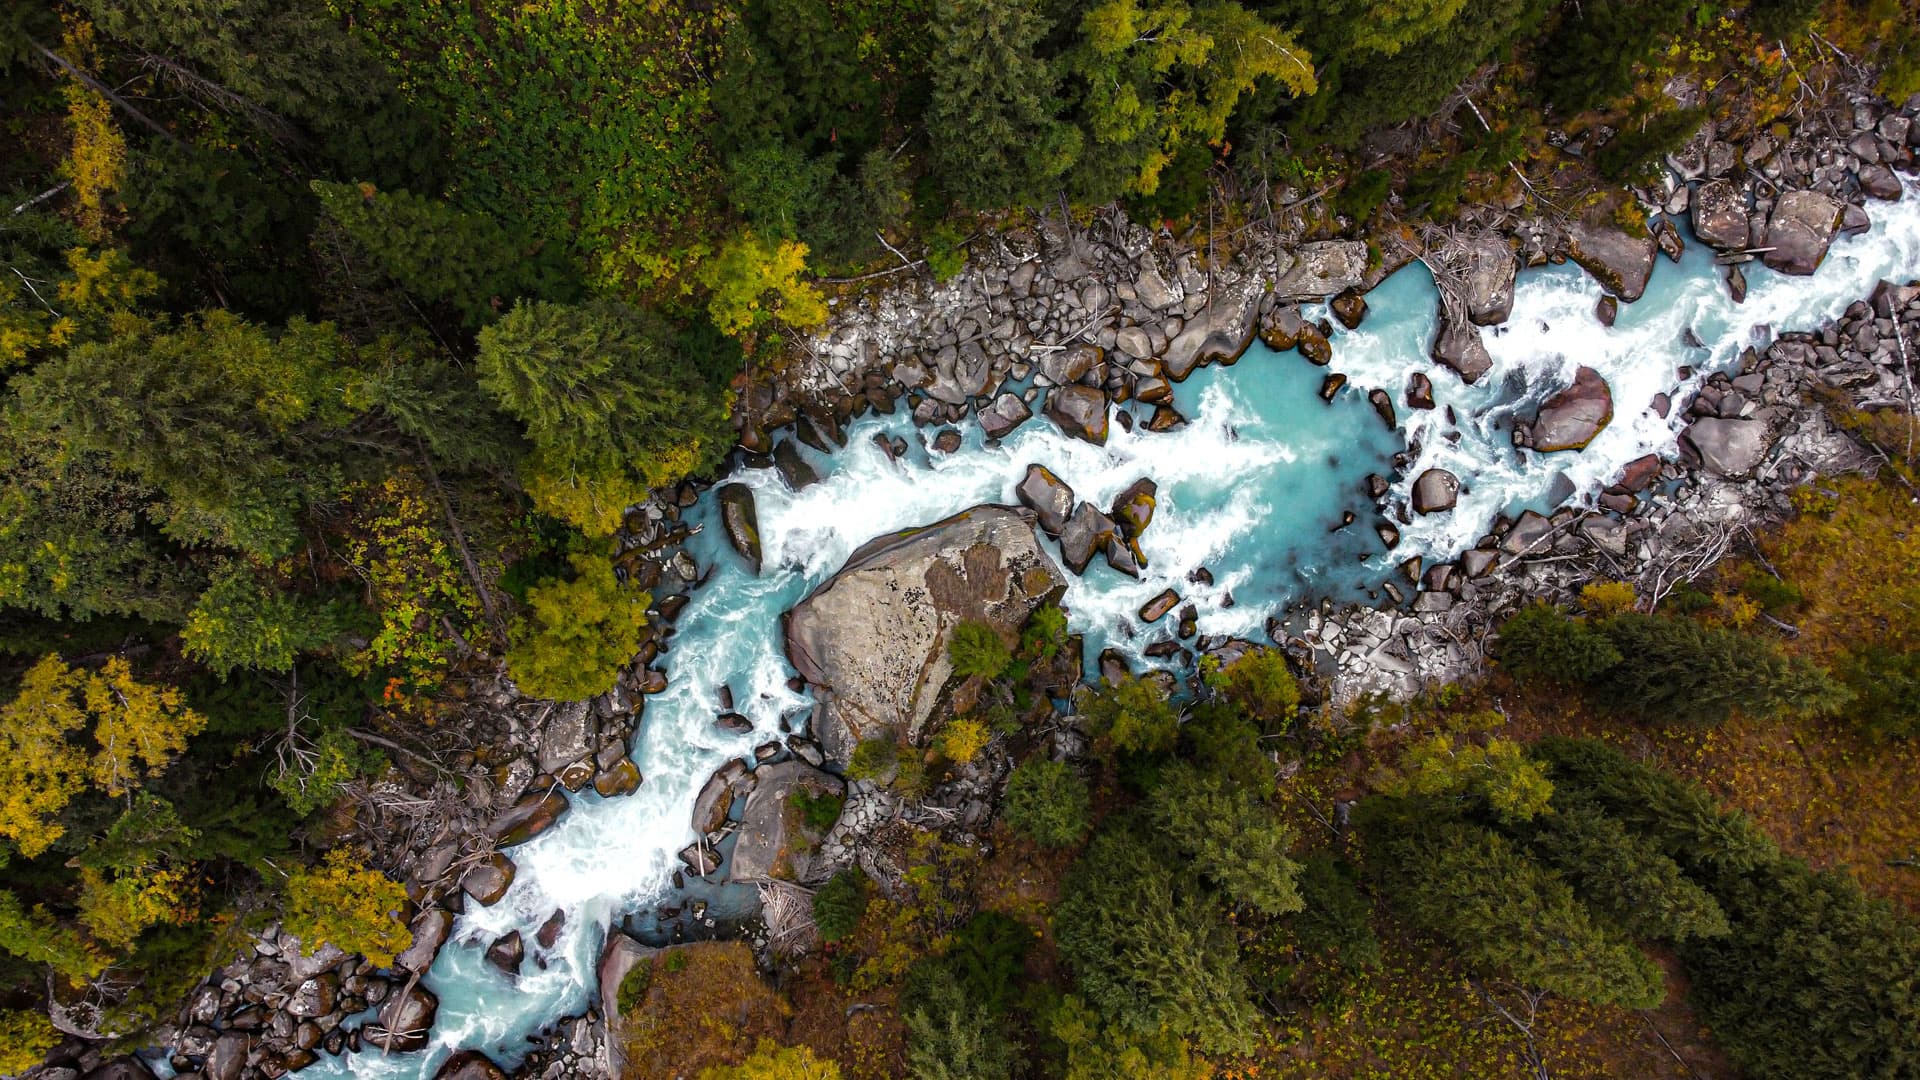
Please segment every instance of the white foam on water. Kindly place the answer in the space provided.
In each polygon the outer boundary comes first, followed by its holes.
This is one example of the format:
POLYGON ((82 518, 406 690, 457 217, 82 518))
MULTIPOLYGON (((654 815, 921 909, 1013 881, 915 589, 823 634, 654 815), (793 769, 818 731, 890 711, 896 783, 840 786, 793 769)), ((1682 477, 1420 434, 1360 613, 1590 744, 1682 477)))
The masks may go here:
POLYGON ((1069 439, 1038 417, 994 447, 969 423, 959 453, 943 456, 916 447, 894 463, 872 441, 877 432, 916 438, 905 416, 868 417, 848 426, 849 446, 829 457, 805 451, 824 479, 795 494, 770 469, 742 470, 733 478, 755 490, 765 570, 751 578, 723 540, 710 499, 691 513, 704 530, 689 547, 712 578, 694 592, 663 658, 670 687, 647 701, 634 757, 646 780, 635 795, 606 801, 585 793, 556 827, 509 853, 520 869, 507 897, 491 909, 469 904, 425 983, 442 999, 431 1050, 416 1054, 363 1053, 321 1060, 303 1077, 428 1078, 453 1048, 478 1047, 510 1066, 527 1050, 526 1035, 585 1006, 606 926, 665 892, 680 848, 693 840, 689 809, 700 786, 720 764, 778 736, 783 717, 799 723, 809 699, 789 691, 778 616, 836 570, 856 547, 877 536, 940 519, 979 502, 1008 502, 1029 461, 1044 464, 1099 507, 1143 475, 1161 487, 1154 521, 1141 542, 1150 564, 1137 582, 1098 561, 1068 591, 1072 628, 1135 659, 1167 626, 1141 627, 1136 609, 1166 587, 1197 603, 1203 632, 1252 636, 1279 604, 1309 594, 1357 596, 1408 554, 1450 557, 1476 540, 1495 514, 1544 503, 1560 471, 1582 492, 1608 483, 1625 463, 1645 453, 1672 453, 1679 425, 1645 410, 1656 392, 1680 393, 1677 367, 1726 368, 1749 342, 1753 324, 1809 328, 1865 294, 1879 277, 1908 278, 1920 270, 1920 191, 1896 205, 1875 204, 1871 234, 1838 242, 1815 278, 1787 279, 1750 266, 1747 304, 1731 305, 1708 253, 1696 243, 1679 266, 1660 260, 1646 296, 1604 330, 1592 316, 1600 288, 1571 266, 1522 273, 1508 326, 1484 333, 1495 367, 1473 388, 1426 360, 1435 316, 1432 282, 1416 263, 1368 296, 1373 312, 1359 331, 1336 333, 1333 367, 1351 381, 1330 406, 1314 398, 1320 371, 1257 346, 1236 367, 1201 370, 1178 391, 1190 423, 1165 435, 1113 428, 1104 448, 1069 439), (1416 520, 1391 555, 1373 541, 1359 477, 1380 470, 1398 443, 1363 400, 1373 386, 1394 397, 1402 434, 1422 447, 1395 497, 1426 467, 1448 467, 1467 485, 1455 512, 1416 520), (1615 419, 1584 452, 1541 455, 1512 449, 1509 424, 1567 384, 1579 364, 1595 367, 1613 387, 1615 419), (517 984, 484 963, 483 948, 507 930, 520 930, 531 951, 517 984), (1431 370, 1439 409, 1421 414, 1403 406, 1409 372, 1431 370), (723 683, 756 730, 727 734, 713 726, 723 683), (568 913, 555 949, 540 955, 531 938, 556 908, 568 913), (1351 527, 1333 532, 1343 507, 1362 514, 1351 527), (1708 347, 1688 350, 1679 339, 1690 326, 1708 347), (1186 580, 1201 565, 1213 571, 1210 588, 1186 580), (1455 406, 1458 428, 1445 425, 1445 406, 1455 406))

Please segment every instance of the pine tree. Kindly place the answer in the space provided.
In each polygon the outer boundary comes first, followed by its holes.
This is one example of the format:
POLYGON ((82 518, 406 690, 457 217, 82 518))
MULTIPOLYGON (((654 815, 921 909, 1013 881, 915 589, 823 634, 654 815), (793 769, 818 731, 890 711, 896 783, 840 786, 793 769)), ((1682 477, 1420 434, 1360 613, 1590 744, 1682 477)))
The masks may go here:
POLYGON ((1538 818, 1527 845, 1544 862, 1565 877, 1583 901, 1615 922, 1635 937, 1673 942, 1724 935, 1728 930, 1727 916, 1709 893, 1685 875, 1679 866, 1650 841, 1599 810, 1593 803, 1562 792, 1555 799, 1554 813, 1538 818))
POLYGON ((1295 835, 1271 807, 1254 801, 1246 791, 1182 762, 1165 769, 1146 803, 1146 818, 1189 860, 1191 871, 1218 886, 1233 903, 1246 905, 1271 916, 1299 910, 1302 904, 1294 880, 1300 867, 1288 856, 1295 835))
POLYGON ((1665 994, 1660 969, 1619 932, 1594 919, 1561 876, 1530 859, 1505 836, 1469 822, 1451 819, 1444 808, 1425 800, 1375 797, 1366 801, 1355 816, 1365 841, 1365 865, 1384 895, 1413 926, 1448 938, 1471 965, 1509 976, 1520 983, 1580 1001, 1644 1008, 1658 1004, 1665 994))
POLYGON ((1029 0, 941 0, 934 8, 932 29, 934 55, 932 97, 924 120, 929 134, 930 164, 964 205, 991 210, 1038 198, 1049 183, 1069 167, 1079 151, 1079 133, 1056 116, 1059 72, 1035 52, 1051 27, 1029 0))
POLYGON ((1044 847, 1061 848, 1073 846, 1084 837, 1090 822, 1090 803, 1088 785, 1065 763, 1035 757, 1015 767, 1008 779, 1002 810, 1006 822, 1015 832, 1044 847))

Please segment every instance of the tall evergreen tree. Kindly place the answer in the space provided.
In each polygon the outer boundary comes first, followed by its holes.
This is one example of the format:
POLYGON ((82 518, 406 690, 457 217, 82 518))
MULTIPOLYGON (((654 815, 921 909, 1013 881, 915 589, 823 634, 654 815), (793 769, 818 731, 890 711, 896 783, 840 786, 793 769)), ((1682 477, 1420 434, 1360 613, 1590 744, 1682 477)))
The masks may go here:
POLYGON ((947 187, 966 205, 982 209, 1005 207, 1040 197, 1043 187, 1067 170, 1080 151, 1078 131, 1057 117, 1060 73, 1034 51, 1050 27, 1031 0, 938 0, 932 23, 934 50, 931 100, 925 119, 929 140, 929 161, 947 187))

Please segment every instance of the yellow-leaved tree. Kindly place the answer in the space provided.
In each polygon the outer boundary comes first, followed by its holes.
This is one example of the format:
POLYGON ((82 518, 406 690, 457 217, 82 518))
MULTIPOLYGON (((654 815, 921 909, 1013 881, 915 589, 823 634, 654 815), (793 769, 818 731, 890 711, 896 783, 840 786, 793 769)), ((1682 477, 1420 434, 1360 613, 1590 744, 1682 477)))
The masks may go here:
POLYGON ((166 766, 205 725, 205 718, 187 707, 178 689, 139 682, 123 658, 111 657, 98 672, 72 668, 50 653, 24 675, 19 693, 0 713, 0 834, 30 858, 42 853, 65 832, 55 817, 90 781, 114 796, 123 795, 166 766), (91 724, 94 749, 90 754, 78 737, 91 724))
POLYGON ((816 287, 802 279, 809 247, 796 241, 763 239, 749 230, 734 236, 715 257, 701 266, 698 279, 711 291, 708 310, 715 326, 728 335, 742 336, 774 318, 793 327, 815 326, 825 321, 827 312, 824 298, 816 287))
POLYGON ((319 865, 294 871, 288 878, 282 927, 300 939, 304 951, 311 954, 323 944, 332 944, 350 954, 359 954, 378 967, 390 967, 398 953, 411 943, 411 934, 403 918, 408 899, 403 885, 367 866, 359 854, 343 847, 329 851, 319 865))
POLYGON ((700 1080, 840 1080, 842 1072, 833 1060, 819 1058, 811 1048, 805 1046, 781 1047, 770 1040, 762 1040, 753 1054, 737 1066, 709 1068, 701 1073, 700 1080))

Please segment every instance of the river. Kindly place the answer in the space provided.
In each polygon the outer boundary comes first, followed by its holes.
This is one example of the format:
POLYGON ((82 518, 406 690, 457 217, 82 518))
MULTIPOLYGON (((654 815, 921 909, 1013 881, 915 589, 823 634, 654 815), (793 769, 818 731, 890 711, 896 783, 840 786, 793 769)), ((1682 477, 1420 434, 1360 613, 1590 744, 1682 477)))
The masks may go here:
POLYGON ((1164 435, 1114 427, 1105 448, 1067 438, 1038 416, 992 448, 970 424, 961 450, 948 456, 922 448, 904 410, 851 423, 846 448, 830 456, 802 451, 823 479, 800 493, 787 491, 774 469, 743 470, 733 477, 756 492, 765 570, 754 578, 726 545, 711 498, 690 512, 704 528, 689 549, 712 577, 694 593, 663 658, 670 688, 649 700, 633 757, 647 780, 634 795, 605 801, 588 790, 555 828, 511 852, 520 872, 505 899, 489 909, 470 904, 425 982, 441 999, 432 1047, 417 1054, 365 1053, 321 1060, 302 1077, 426 1078, 454 1048, 479 1048, 510 1068, 526 1053, 528 1034, 586 1005, 605 928, 628 913, 649 911, 669 886, 676 851, 691 841, 690 806, 702 782, 729 757, 742 756, 806 714, 808 698, 785 689, 790 670, 782 657, 779 615, 836 570, 856 546, 880 534, 933 521, 983 501, 1008 501, 1028 462, 1042 462, 1097 506, 1142 475, 1159 482, 1159 507, 1142 543, 1150 564, 1138 582, 1098 562, 1068 589, 1071 624, 1096 649, 1110 645, 1139 658, 1134 610, 1169 585, 1197 603, 1201 633, 1259 636, 1267 616, 1300 599, 1363 599, 1408 555, 1447 558, 1474 544, 1497 513, 1549 508, 1555 492, 1585 500, 1643 453, 1673 454, 1681 416, 1662 420, 1646 406, 1661 391, 1685 401, 1682 366, 1702 375, 1728 366, 1766 329, 1812 328, 1867 294, 1878 279, 1920 275, 1920 185, 1897 204, 1872 203, 1870 233, 1837 242, 1813 278, 1784 278, 1749 263, 1749 297, 1733 305, 1707 248, 1691 240, 1680 263, 1660 259, 1645 295, 1604 329, 1593 314, 1602 289, 1574 265, 1521 271, 1510 321, 1483 333, 1495 366, 1473 387, 1427 361, 1438 301, 1429 273, 1416 262, 1368 294, 1371 313, 1357 331, 1335 330, 1332 369, 1350 380, 1330 405, 1315 394, 1326 371, 1256 343, 1236 365, 1204 368, 1177 388, 1177 403, 1191 423, 1164 435), (1567 385, 1579 364, 1597 369, 1612 387, 1615 419, 1584 451, 1543 455, 1512 449, 1509 422, 1567 385), (1390 556, 1375 536, 1361 481, 1369 471, 1392 476, 1391 457, 1411 442, 1422 449, 1389 498, 1404 499, 1410 479, 1433 465, 1455 472, 1466 486, 1454 513, 1415 518, 1390 556), (517 928, 531 948, 517 983, 484 963, 485 944, 517 928), (757 730, 735 736, 713 727, 723 683, 757 730), (1431 373, 1437 410, 1408 411, 1403 392, 1410 371, 1431 373), (549 953, 532 949, 532 933, 557 907, 567 911, 566 929, 549 953), (1401 427, 1390 432, 1365 399, 1374 386, 1393 396, 1401 427), (912 449, 894 463, 872 442, 876 433, 905 435, 912 449), (1213 573, 1209 588, 1186 580, 1202 564, 1213 573), (1704 347, 1682 343, 1690 327, 1704 347), (1345 510, 1359 520, 1336 531, 1345 510))

